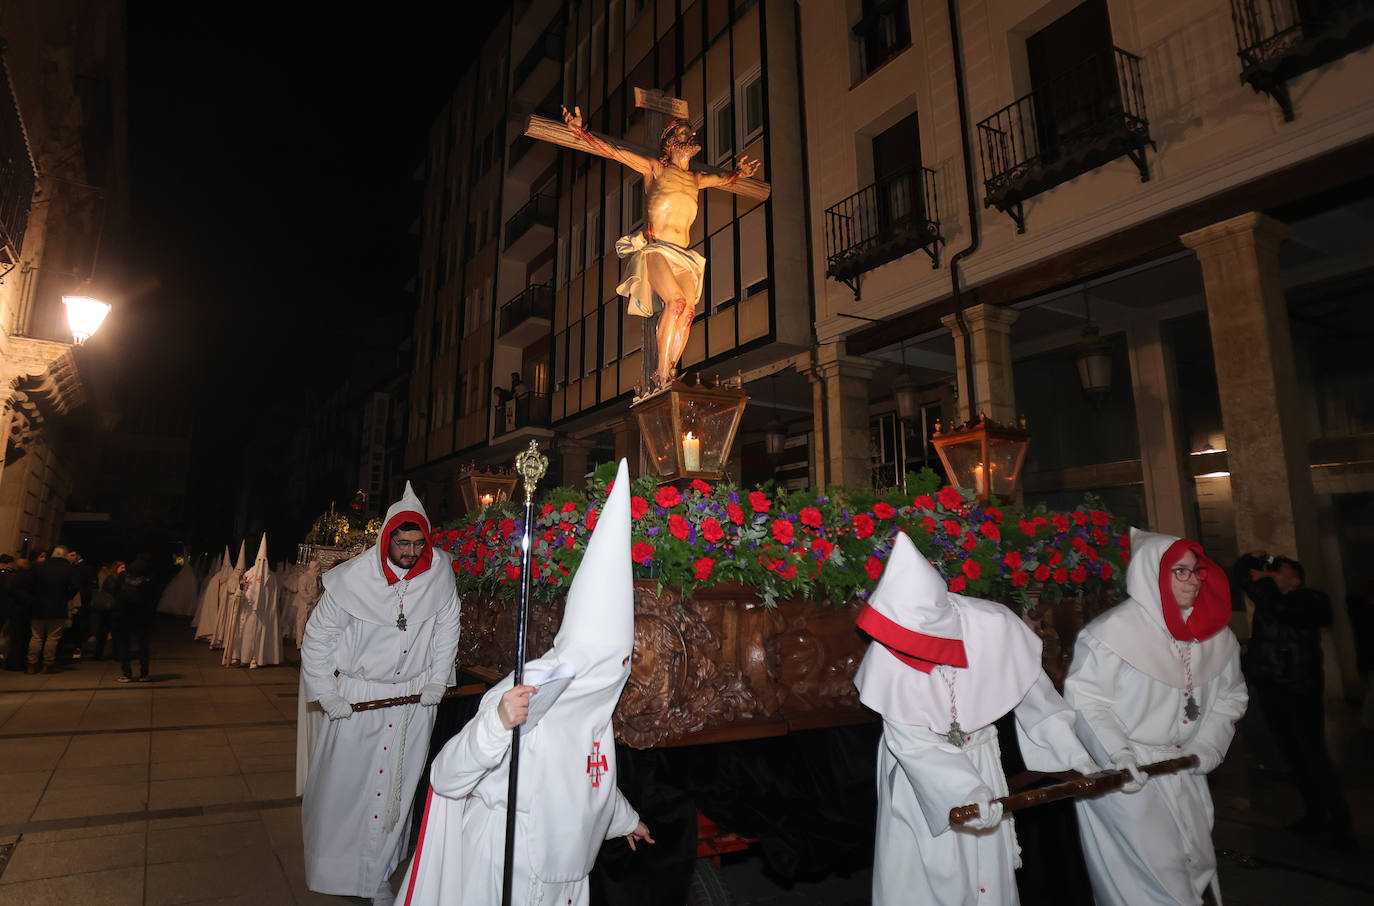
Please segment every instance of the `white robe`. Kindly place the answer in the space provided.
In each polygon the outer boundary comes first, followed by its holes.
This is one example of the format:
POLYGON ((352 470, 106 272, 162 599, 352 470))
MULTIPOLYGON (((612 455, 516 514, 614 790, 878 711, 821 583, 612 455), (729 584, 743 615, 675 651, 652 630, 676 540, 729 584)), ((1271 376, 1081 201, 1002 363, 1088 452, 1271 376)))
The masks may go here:
POLYGON ((240 632, 235 658, 244 664, 262 666, 281 664, 281 635, 278 618, 278 588, 276 576, 269 576, 265 582, 251 584, 244 590, 241 608, 240 632))
POLYGON ((1236 721, 1244 714, 1248 697, 1234 639, 1228 661, 1216 675, 1193 690, 1202 715, 1196 722, 1185 719, 1182 670, 1177 685, 1161 682, 1130 665, 1099 639, 1095 631, 1117 611, 1113 610, 1087 625, 1078 636, 1073 663, 1065 684, 1065 698, 1080 713, 1080 732, 1094 757, 1107 766, 1113 754, 1129 748, 1141 765, 1196 753, 1203 764, 1195 772, 1151 777, 1138 793, 1115 792, 1076 802, 1082 846, 1098 906, 1197 905, 1210 884, 1218 903, 1222 902, 1216 883, 1216 859, 1211 836, 1214 813, 1205 775, 1222 761, 1232 738, 1236 721))
MULTIPOLYGON (((313 892, 371 897, 399 863, 408 834, 413 795, 425 763, 436 713, 433 707, 408 705, 354 713, 348 718, 333 721, 314 711, 302 814, 307 884, 313 892)), ((351 703, 418 693, 427 683, 453 684, 459 629, 459 603, 455 592, 428 620, 412 620, 404 633, 393 625, 366 622, 347 614, 327 592, 311 615, 301 653, 303 701, 315 702, 322 694, 338 693, 351 703)), ((436 564, 447 571, 446 557, 436 564)))
MULTIPOLYGON (((477 906, 501 903, 511 732, 501 725, 497 709, 501 695, 514 685, 509 676, 486 693, 475 716, 442 750, 431 767, 431 790, 417 851, 397 893, 400 906, 477 906)), ((588 901, 587 877, 558 883, 538 879, 532 866, 530 830, 532 808, 556 809, 561 797, 532 795, 527 781, 518 788, 512 893, 512 906, 585 906, 588 901)), ((628 835, 636 829, 640 818, 610 779, 599 786, 613 802, 604 840, 628 835)), ((527 778, 523 768, 543 756, 587 760, 588 752, 550 752, 541 747, 541 725, 521 735, 521 779, 527 778)))
MULTIPOLYGON (((994 799, 1008 794, 994 725, 975 730, 962 750, 948 741, 945 728, 935 729, 886 720, 878 758, 878 814, 873 882, 873 906, 907 906, 911 904, 986 904, 994 906, 1019 903, 1014 871, 1021 862, 1010 815, 993 827, 982 831, 950 827, 949 810, 970 803, 979 787, 988 787, 994 799)), ((1049 772, 1094 769, 1074 733, 1074 717, 1042 671, 1014 712, 1018 737, 1027 769, 1049 772)))
POLYGON ((188 561, 169 582, 161 595, 157 607, 157 612, 185 616, 194 615, 198 602, 198 581, 192 566, 188 561))
POLYGON ((233 571, 231 567, 223 567, 207 579, 201 594, 199 607, 192 623, 196 639, 206 639, 212 636, 218 620, 219 609, 223 584, 232 577, 233 571))

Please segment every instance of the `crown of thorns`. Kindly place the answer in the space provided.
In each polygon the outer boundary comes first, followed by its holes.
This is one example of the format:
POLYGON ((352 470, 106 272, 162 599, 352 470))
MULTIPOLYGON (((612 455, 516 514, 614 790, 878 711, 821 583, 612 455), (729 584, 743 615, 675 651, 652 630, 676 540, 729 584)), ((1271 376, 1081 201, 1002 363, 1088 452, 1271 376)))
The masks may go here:
POLYGON ((680 118, 673 118, 668 123, 663 130, 660 139, 660 147, 663 146, 678 128, 686 126, 690 131, 691 125, 688 120, 680 118))

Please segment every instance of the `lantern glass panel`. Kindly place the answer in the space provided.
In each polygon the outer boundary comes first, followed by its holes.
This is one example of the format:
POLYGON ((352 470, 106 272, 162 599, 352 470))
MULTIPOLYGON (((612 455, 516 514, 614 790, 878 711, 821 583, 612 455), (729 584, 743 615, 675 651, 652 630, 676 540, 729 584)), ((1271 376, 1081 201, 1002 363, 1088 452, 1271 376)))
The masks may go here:
POLYGON ((656 406, 638 413, 642 439, 652 467, 657 475, 664 477, 676 475, 678 470, 678 457, 677 440, 670 409, 666 406, 656 406))
POLYGON ((988 437, 988 473, 990 477, 990 493, 1005 498, 1013 495, 1027 443, 1023 440, 994 437, 988 437))
POLYGON ((944 445, 940 448, 940 455, 944 459, 951 481, 959 487, 973 490, 979 494, 985 493, 983 483, 982 456, 982 437, 975 436, 968 439, 954 442, 944 445))
POLYGON ((692 456, 684 455, 684 469, 688 471, 720 472, 728 453, 728 445, 733 436, 733 425, 736 420, 739 406, 737 401, 706 398, 695 398, 684 394, 679 400, 679 430, 682 436, 677 440, 685 441, 689 433, 699 444, 699 465, 691 462, 692 456))

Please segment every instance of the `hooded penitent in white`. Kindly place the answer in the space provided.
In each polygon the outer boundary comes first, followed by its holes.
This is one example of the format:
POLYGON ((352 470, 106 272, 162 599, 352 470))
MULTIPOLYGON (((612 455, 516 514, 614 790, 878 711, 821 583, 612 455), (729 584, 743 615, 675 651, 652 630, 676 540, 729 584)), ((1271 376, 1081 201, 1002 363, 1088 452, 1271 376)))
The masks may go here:
POLYGON ((1227 574, 1205 557, 1196 542, 1132 529, 1127 581, 1128 600, 1089 623, 1078 635, 1064 696, 1079 713, 1079 733, 1091 753, 1105 766, 1129 759, 1140 765, 1195 753, 1201 766, 1193 772, 1152 777, 1137 793, 1115 793, 1077 802, 1080 835, 1096 902, 1102 906, 1196 904, 1210 884, 1220 902, 1211 832, 1213 808, 1205 776, 1222 761, 1248 700, 1237 643, 1227 624, 1231 610, 1227 574), (1186 615, 1174 599, 1170 568, 1191 549, 1201 570, 1199 596, 1186 615))
POLYGON ((192 557, 186 556, 183 565, 168 583, 159 599, 157 607, 158 612, 190 617, 196 612, 198 601, 198 584, 192 557))
MULTIPOLYGON (((563 620, 552 649, 526 667, 527 682, 559 668, 572 671, 575 677, 535 727, 521 732, 512 902, 521 906, 587 903, 587 877, 603 841, 635 831, 639 818, 617 789, 612 714, 628 676, 634 637, 628 469, 624 459, 569 590, 563 620)), ((513 674, 487 692, 475 717, 442 749, 431 770, 431 794, 416 854, 397 894, 407 906, 498 903, 501 897, 511 733, 502 727, 497 710, 501 695, 513 687, 513 674)))
POLYGON ((950 593, 944 580, 904 533, 898 533, 881 579, 856 622, 873 639, 854 680, 862 702, 883 716, 884 732, 878 758, 879 796, 873 887, 874 906, 916 903, 1017 903, 1014 869, 1019 863, 1011 819, 985 830, 951 829, 948 816, 951 808, 1008 794, 994 721, 1012 710, 1026 767, 1038 771, 1095 770, 1095 766, 1073 734, 1073 716, 1041 669, 1041 640, 1004 605, 950 593))
POLYGON ((209 576, 201 593, 200 606, 192 622, 196 639, 208 639, 212 636, 218 621, 219 607, 224 584, 232 574, 232 566, 229 549, 227 545, 217 570, 209 576))
POLYGON ((241 543, 236 562, 229 577, 221 583, 217 617, 211 640, 211 648, 224 648, 227 639, 236 634, 240 613, 242 590, 241 585, 246 569, 246 538, 241 543))
POLYGON ((387 879, 404 854, 414 791, 423 771, 435 717, 435 707, 415 704, 351 713, 342 704, 420 694, 435 705, 454 679, 459 627, 459 608, 449 554, 426 543, 414 567, 401 576, 387 554, 391 534, 404 523, 414 522, 428 542, 432 534, 424 509, 408 484, 404 496, 389 509, 376 545, 325 574, 325 590, 306 624, 301 652, 302 687, 299 701, 310 705, 308 733, 299 734, 309 753, 298 752, 298 759, 309 763, 303 782, 303 823, 306 877, 309 889, 323 893, 369 897, 388 894, 387 879), (345 715, 330 720, 315 702, 327 703, 345 715))
POLYGON ((279 627, 277 602, 279 591, 278 580, 270 569, 267 552, 267 538, 264 533, 253 567, 244 574, 239 639, 234 655, 236 660, 251 667, 269 666, 281 663, 281 634, 279 627))

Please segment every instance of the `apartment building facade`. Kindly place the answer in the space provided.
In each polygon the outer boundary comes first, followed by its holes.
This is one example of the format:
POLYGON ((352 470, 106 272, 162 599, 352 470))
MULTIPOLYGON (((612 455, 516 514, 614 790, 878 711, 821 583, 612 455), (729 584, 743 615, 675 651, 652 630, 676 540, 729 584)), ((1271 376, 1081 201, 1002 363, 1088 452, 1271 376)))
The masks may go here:
POLYGON ((1374 51, 1374 8, 1363 2, 1070 0, 801 0, 817 343, 839 366, 832 395, 868 400, 867 410, 848 406, 825 441, 830 480, 861 482, 888 448, 924 454, 935 415, 949 425, 981 413, 1007 425, 1026 416, 1033 437, 1022 482, 1026 501, 1064 504, 1092 491, 1137 524, 1202 539, 1219 561, 1256 548, 1298 557, 1336 600, 1373 579, 1357 549, 1374 531, 1374 476, 1369 457, 1374 373, 1361 349, 1374 328, 1365 302, 1374 283, 1374 51), (919 388, 917 416, 897 420, 892 385, 901 380, 919 388))

